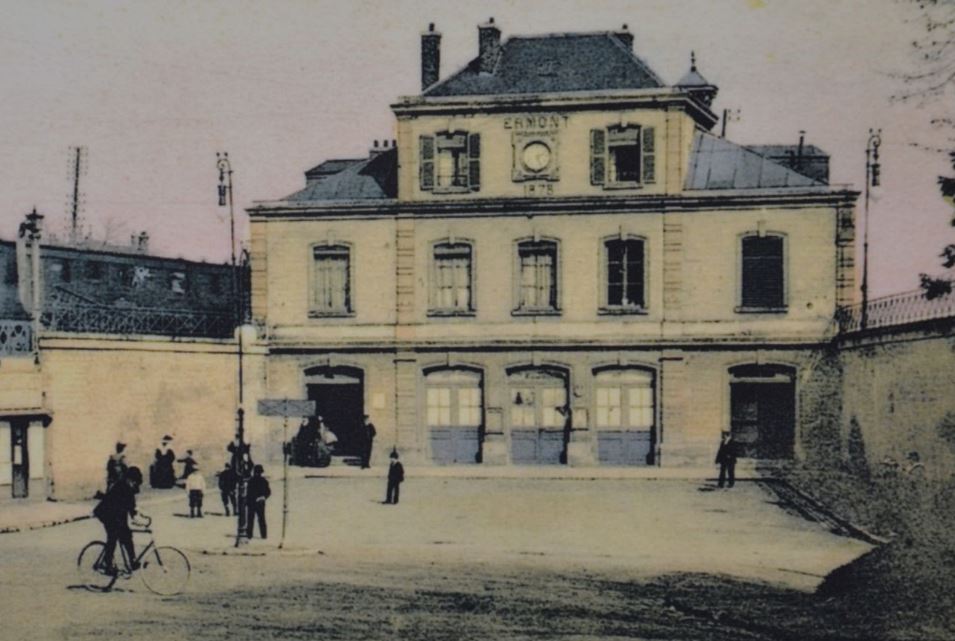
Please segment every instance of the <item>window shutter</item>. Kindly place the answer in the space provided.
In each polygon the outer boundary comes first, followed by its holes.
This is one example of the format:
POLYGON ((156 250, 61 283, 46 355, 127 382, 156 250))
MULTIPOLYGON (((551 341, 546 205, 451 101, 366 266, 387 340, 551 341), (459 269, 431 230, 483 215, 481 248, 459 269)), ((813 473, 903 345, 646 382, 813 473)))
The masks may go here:
POLYGON ((606 134, 605 129, 591 129, 591 185, 603 186, 605 183, 605 162, 606 134))
POLYGON ((434 136, 420 136, 419 141, 419 169, 420 189, 424 191, 431 191, 434 187, 434 136))
POLYGON ((479 191, 481 178, 480 165, 480 134, 475 133, 468 136, 468 156, 469 160, 468 173, 469 189, 472 191, 479 191))
POLYGON ((653 127, 644 127, 642 131, 643 175, 643 182, 650 184, 655 183, 655 131, 653 127))

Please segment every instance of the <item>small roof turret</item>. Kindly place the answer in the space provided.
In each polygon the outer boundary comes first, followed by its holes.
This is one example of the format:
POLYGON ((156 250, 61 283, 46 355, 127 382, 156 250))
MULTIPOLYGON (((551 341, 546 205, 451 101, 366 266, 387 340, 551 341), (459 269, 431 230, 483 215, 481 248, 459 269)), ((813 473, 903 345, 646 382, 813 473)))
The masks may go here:
POLYGON ((710 106, 718 92, 718 88, 709 82, 697 71, 695 52, 691 50, 691 63, 690 70, 676 83, 675 87, 686 89, 692 95, 700 99, 705 105, 710 106))

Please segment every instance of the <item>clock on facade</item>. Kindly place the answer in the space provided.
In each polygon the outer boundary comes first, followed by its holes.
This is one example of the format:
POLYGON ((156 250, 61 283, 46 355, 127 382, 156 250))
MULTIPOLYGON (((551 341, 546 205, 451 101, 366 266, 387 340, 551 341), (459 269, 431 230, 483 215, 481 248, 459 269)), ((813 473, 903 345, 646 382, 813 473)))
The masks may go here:
POLYGON ((550 163, 551 157, 551 152, 549 147, 544 143, 540 141, 534 141, 525 145, 522 152, 521 158, 524 165, 527 169, 533 172, 539 172, 547 168, 550 163))

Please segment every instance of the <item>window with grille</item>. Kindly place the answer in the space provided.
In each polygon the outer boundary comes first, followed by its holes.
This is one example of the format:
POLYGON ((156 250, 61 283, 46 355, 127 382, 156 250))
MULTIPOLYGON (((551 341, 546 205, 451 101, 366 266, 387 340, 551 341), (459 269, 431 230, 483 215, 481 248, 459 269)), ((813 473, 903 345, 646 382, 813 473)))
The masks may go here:
POLYGON ((753 235, 743 237, 741 243, 741 282, 740 311, 780 311, 785 309, 784 256, 784 239, 780 236, 771 235, 761 236, 753 235))
POLYGON ((558 310, 558 250, 557 243, 552 241, 526 241, 518 244, 518 302, 516 312, 545 312, 558 310))
POLYGON ((645 264, 644 241, 640 239, 612 239, 604 243, 606 265, 606 283, 605 304, 608 309, 619 311, 636 311, 645 309, 645 264))
POLYGON ((443 243, 433 246, 432 297, 431 311, 436 314, 449 313, 467 313, 473 311, 472 274, 472 249, 469 243, 443 243))
POLYGON ((352 313, 350 290, 350 251, 347 246, 336 245, 315 247, 313 251, 313 263, 311 313, 318 315, 343 315, 352 313))

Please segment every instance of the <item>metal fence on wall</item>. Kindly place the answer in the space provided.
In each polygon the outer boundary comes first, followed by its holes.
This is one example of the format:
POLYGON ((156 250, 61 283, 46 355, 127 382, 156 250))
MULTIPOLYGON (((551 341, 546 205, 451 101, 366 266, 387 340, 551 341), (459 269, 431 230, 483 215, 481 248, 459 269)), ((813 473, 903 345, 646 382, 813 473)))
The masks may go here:
POLYGON ((32 351, 31 330, 31 325, 30 321, 18 320, 0 320, 0 357, 29 355, 32 351))
POLYGON ((923 321, 955 317, 955 294, 950 294, 931 299, 926 298, 922 289, 873 299, 868 302, 868 310, 864 320, 862 303, 841 308, 837 313, 840 332, 844 333, 903 325, 923 321))
POLYGON ((51 331, 132 335, 154 335, 180 337, 228 338, 233 336, 235 324, 234 314, 227 312, 124 307, 73 303, 52 306, 44 311, 41 317, 41 323, 44 328, 51 331))

